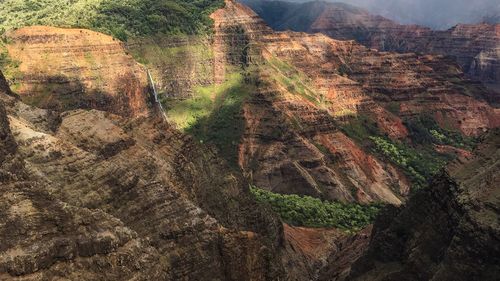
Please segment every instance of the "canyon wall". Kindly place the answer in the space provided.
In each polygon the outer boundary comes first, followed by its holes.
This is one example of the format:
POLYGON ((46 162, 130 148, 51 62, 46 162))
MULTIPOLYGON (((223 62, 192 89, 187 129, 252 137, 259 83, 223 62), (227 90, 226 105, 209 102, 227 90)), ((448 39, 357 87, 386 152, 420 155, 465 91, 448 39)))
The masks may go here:
POLYGON ((7 34, 9 56, 19 64, 10 79, 16 92, 22 97, 25 102, 38 107, 60 111, 79 108, 91 108, 103 110, 126 116, 139 116, 148 114, 148 85, 145 68, 136 63, 131 56, 127 54, 122 43, 109 36, 88 30, 78 29, 67 29, 51 27, 35 26, 11 31, 7 34))
POLYGON ((443 31, 436 31, 425 27, 414 25, 402 25, 381 16, 374 15, 361 8, 342 3, 333 3, 313 1, 301 4, 283 1, 272 2, 259 0, 244 0, 243 2, 253 8, 274 28, 278 30, 291 30, 312 33, 322 33, 338 40, 354 40, 370 48, 374 48, 383 51, 390 51, 403 53, 410 52, 451 56, 461 66, 464 73, 485 83, 495 84, 494 88, 498 91, 500 80, 498 73, 500 57, 500 24, 460 24, 443 31))
POLYGON ((283 242, 282 226, 278 218, 258 205, 252 200, 246 183, 238 173, 232 173, 213 152, 200 146, 159 119, 127 118, 96 110, 77 110, 64 112, 54 131, 46 130, 51 119, 48 111, 27 106, 17 98, 6 94, 7 89, 2 88, 0 95, 0 133, 2 138, 0 172, 2 206, 0 210, 1 216, 0 279, 19 280, 34 280, 60 278, 87 280, 105 279, 110 280, 134 279, 141 280, 199 280, 209 276, 215 280, 276 280, 285 275, 280 260, 280 248, 283 242))
POLYGON ((138 61, 144 64, 150 71, 154 80, 156 88, 161 96, 166 98, 183 99, 196 95, 196 87, 212 85, 214 82, 214 51, 212 47, 213 39, 211 35, 193 35, 191 36, 156 36, 145 38, 131 39, 126 44, 126 48, 133 56, 138 61))
MULTIPOLYGON (((333 116, 313 103, 286 89, 272 77, 277 74, 284 75, 270 67, 268 62, 273 42, 282 43, 282 46, 294 46, 294 42, 285 41, 288 35, 274 33, 248 8, 232 1, 227 1, 226 8, 213 15, 217 30, 242 30, 233 37, 230 33, 216 33, 220 40, 231 47, 240 44, 246 44, 249 39, 254 50, 248 70, 253 64, 258 66, 251 80, 257 87, 242 107, 242 115, 246 123, 239 149, 239 164, 256 186, 282 193, 303 194, 331 199, 365 202, 382 201, 399 204, 409 189, 407 179, 393 167, 378 160, 365 152, 341 132, 333 116), (243 34, 248 34, 245 40, 240 40, 243 34)), ((225 57, 223 63, 232 67, 241 65, 225 57)), ((345 105, 353 108, 357 105, 346 100, 345 105)))
POLYGON ((500 111, 490 104, 491 93, 479 84, 468 81, 458 66, 450 60, 439 56, 390 53, 373 50, 351 41, 338 41, 323 35, 312 35, 294 32, 272 32, 265 26, 260 18, 246 7, 233 1, 227 1, 226 7, 213 15, 216 27, 216 45, 221 50, 232 50, 229 57, 221 57, 222 69, 241 67, 253 73, 246 78, 256 86, 242 107, 242 115, 246 124, 239 147, 239 165, 256 186, 282 193, 295 193, 345 201, 371 202, 382 201, 399 204, 409 192, 409 181, 399 169, 386 160, 382 160, 345 134, 343 128, 351 121, 366 115, 369 120, 374 120, 378 129, 394 141, 405 141, 408 136, 408 131, 402 120, 430 114, 441 126, 459 131, 466 135, 477 136, 489 128, 498 127, 500 120, 500 111), (251 56, 245 50, 245 46, 252 46, 251 56), (396 105, 397 110, 388 110, 396 105))
POLYGON ((354 266, 349 280, 495 280, 500 272, 499 262, 500 244, 498 240, 500 232, 500 226, 498 222, 500 197, 498 182, 500 133, 496 130, 490 133, 476 151, 476 157, 465 161, 452 163, 441 175, 435 177, 428 188, 419 192, 402 209, 392 208, 383 213, 375 224, 368 251, 354 266))

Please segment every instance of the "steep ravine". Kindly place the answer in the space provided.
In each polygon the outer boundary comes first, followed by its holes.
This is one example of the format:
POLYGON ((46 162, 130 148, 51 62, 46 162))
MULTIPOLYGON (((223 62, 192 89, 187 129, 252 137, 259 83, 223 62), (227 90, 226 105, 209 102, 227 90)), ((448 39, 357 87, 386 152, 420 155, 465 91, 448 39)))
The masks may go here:
POLYGON ((11 72, 12 92, 0 72, 0 199, 0 280, 319 280, 344 280, 348 275, 365 281, 380 273, 383 281, 396 278, 449 280, 497 276, 497 231, 497 135, 493 134, 476 152, 460 142, 468 136, 479 136, 499 125, 499 111, 488 101, 489 90, 464 78, 464 74, 451 60, 438 56, 377 52, 350 41, 337 41, 322 35, 272 31, 252 10, 231 0, 226 0, 226 7, 214 12, 215 34, 205 37, 153 39, 124 44, 108 36, 88 30, 45 27, 29 27, 7 32, 9 55, 19 63, 17 72, 11 72), (248 189, 250 185, 280 193, 310 195, 324 199, 366 204, 380 201, 391 205, 374 225, 355 233, 329 228, 306 228, 285 224, 265 205, 257 203, 248 189), (405 166, 374 148, 377 140, 408 149, 419 149, 410 123, 424 116, 431 118, 436 137, 461 136, 455 144, 426 144, 434 155, 458 154, 464 156, 449 167, 447 175, 435 177, 431 188, 418 192, 406 205, 413 181, 405 166), (144 65, 150 67, 157 80, 169 117, 183 110, 191 123, 172 124, 153 114, 144 65), (466 272, 453 268, 454 264, 464 265, 466 272))
MULTIPOLYGON (((500 134, 497 130, 488 134, 476 151, 473 159, 454 163, 433 180, 428 188, 419 192, 411 198, 404 208, 393 208, 386 211, 375 224, 368 250, 365 254, 354 266, 349 280, 496 280, 500 271, 500 229, 499 220, 500 190, 499 185, 500 134)), ((326 274, 321 280, 332 280, 326 274)))
POLYGON ((241 2, 245 3, 256 10, 266 21, 270 25, 278 30, 291 30, 312 33, 321 33, 338 40, 354 40, 370 48, 374 48, 379 50, 405 53, 410 52, 451 56, 462 68, 464 73, 485 83, 499 85, 500 81, 499 71, 500 55, 500 24, 459 24, 447 30, 432 30, 425 27, 414 25, 402 25, 381 16, 372 14, 365 10, 345 3, 329 3, 325 1, 311 1, 304 3, 296 3, 288 1, 242 0, 241 2))
POLYGON ((224 163, 212 152, 194 143, 191 138, 178 132, 160 120, 140 118, 128 119, 106 112, 91 110, 67 111, 61 115, 60 124, 53 130, 46 130, 51 119, 46 111, 25 105, 15 97, 7 95, 4 79, 2 85, 0 108, 1 135, 2 139, 1 186, 0 192, 2 197, 0 237, 0 279, 17 280, 39 280, 59 278, 86 280, 121 280, 126 279, 149 280, 200 280, 208 276, 213 280, 278 280, 285 274, 280 261, 283 236, 281 223, 273 214, 258 206, 250 197, 246 183, 240 175, 229 172, 224 163))
POLYGON ((403 120, 409 120, 424 115, 430 115, 443 127, 461 131, 465 135, 478 135, 488 129, 499 125, 499 111, 488 103, 489 91, 480 85, 468 82, 458 67, 451 61, 439 56, 423 56, 411 54, 384 53, 369 49, 350 41, 336 41, 325 36, 291 32, 272 32, 258 16, 246 7, 233 1, 227 1, 226 7, 213 14, 216 27, 216 50, 230 50, 215 63, 222 63, 221 69, 236 71, 243 66, 244 71, 253 73, 245 82, 254 84, 252 90, 242 107, 242 115, 246 124, 239 147, 238 156, 240 166, 258 187, 282 193, 299 193, 325 198, 364 202, 382 201, 399 204, 409 190, 409 183, 405 175, 385 159, 367 152, 366 147, 346 135, 343 129, 357 119, 367 118, 374 121, 379 132, 396 142, 407 141, 409 134, 403 120))

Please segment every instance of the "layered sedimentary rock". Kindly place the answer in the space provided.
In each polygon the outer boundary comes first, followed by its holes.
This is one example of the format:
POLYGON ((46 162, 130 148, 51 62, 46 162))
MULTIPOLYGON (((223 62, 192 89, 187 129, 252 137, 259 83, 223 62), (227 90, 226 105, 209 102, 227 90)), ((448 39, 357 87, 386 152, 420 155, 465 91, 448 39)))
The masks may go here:
POLYGON ((500 244, 498 239, 500 235, 499 215, 500 197, 499 179, 500 135, 498 130, 489 134, 477 150, 474 158, 453 163, 440 175, 435 177, 428 188, 417 193, 404 208, 387 210, 375 224, 368 251, 354 266, 349 280, 496 280, 500 271, 500 244))
POLYGON ((316 109, 310 105, 287 100, 285 94, 276 89, 276 85, 263 83, 260 89, 244 106, 243 115, 246 121, 246 129, 240 147, 240 164, 252 179, 255 185, 282 193, 302 194, 346 201, 356 201, 363 202, 384 201, 396 204, 401 203, 400 195, 405 195, 408 191, 408 184, 404 176, 389 164, 385 163, 366 153, 351 140, 339 131, 334 119, 329 115, 316 109))
POLYGON ((436 31, 428 28, 415 25, 402 25, 381 16, 371 14, 363 9, 341 3, 331 3, 316 1, 300 4, 282 1, 274 2, 255 0, 247 0, 243 1, 253 8, 274 28, 278 30, 284 30, 288 29, 312 33, 322 33, 338 40, 355 40, 368 47, 377 49, 381 51, 414 52, 452 56, 462 68, 463 72, 486 83, 500 84, 498 73, 500 58, 500 24, 460 24, 444 31, 436 31))
POLYGON ((214 21, 215 36, 213 45, 214 53, 214 72, 215 82, 219 83, 223 81, 228 67, 243 67, 247 66, 251 63, 257 63, 260 59, 260 39, 264 34, 268 34, 273 31, 266 25, 262 19, 249 8, 232 0, 225 0, 225 9, 219 9, 210 16, 214 21))
POLYGON ((389 129, 388 134, 399 137, 404 136, 404 130, 390 131, 400 127, 396 118, 373 105, 372 99, 386 108, 391 101, 399 106, 397 114, 401 117, 419 114, 425 111, 433 112, 442 125, 449 121, 449 126, 459 130, 468 135, 477 135, 486 129, 499 126, 498 110, 489 104, 496 105, 496 95, 489 90, 465 78, 463 72, 449 59, 437 56, 380 52, 366 48, 351 41, 342 41, 332 40, 320 35, 307 35, 300 33, 286 32, 265 37, 267 51, 294 66, 312 80, 312 84, 325 99, 334 113, 344 110, 355 111, 368 111, 376 115, 380 127, 389 129), (388 124, 383 124, 383 120, 388 124))
POLYGON ((285 250, 288 254, 284 258, 283 262, 288 271, 288 275, 296 280, 321 280, 321 276, 327 276, 339 278, 334 280, 340 280, 348 275, 352 264, 359 258, 366 248, 368 244, 371 230, 370 226, 356 234, 348 234, 342 231, 335 229, 313 228, 295 227, 284 224, 284 228, 285 238, 287 242, 285 246, 285 250))
POLYGON ((227 0, 226 7, 213 15, 216 27, 217 47, 221 50, 232 50, 229 56, 220 61, 223 69, 243 65, 248 70, 257 69, 256 81, 250 81, 258 86, 244 105, 242 114, 246 124, 239 150, 239 164, 256 186, 282 193, 297 193, 332 199, 363 202, 383 201, 398 204, 409 191, 409 184, 405 176, 389 163, 380 160, 370 154, 339 130, 343 122, 362 115, 374 120, 381 131, 394 140, 404 140, 409 133, 401 120, 425 114, 431 115, 444 127, 458 130, 467 135, 477 135, 489 128, 498 127, 500 120, 500 112, 490 104, 493 99, 491 92, 480 85, 466 80, 459 67, 452 61, 439 56, 389 53, 369 49, 352 41, 338 41, 323 35, 312 35, 294 32, 271 32, 256 15, 240 4, 227 0))
POLYGON ((311 27, 310 32, 320 32, 336 39, 351 39, 356 40, 370 48, 375 48, 382 51, 413 52, 444 55, 453 57, 462 68, 464 72, 472 77, 488 83, 499 83, 500 79, 498 72, 500 60, 500 24, 459 24, 446 31, 435 31, 424 27, 400 25, 378 16, 367 15, 367 21, 359 25, 345 22, 335 14, 324 12, 311 27), (342 21, 343 25, 337 22, 342 21))
POLYGON ((194 36, 158 36, 150 38, 131 39, 126 44, 127 51, 130 51, 138 61, 143 62, 149 69, 156 87, 161 96, 172 98, 188 98, 194 95, 197 87, 211 85, 214 83, 214 52, 212 49, 212 40, 211 36, 192 35, 194 36))
POLYGON ((138 64, 131 56, 127 54, 122 43, 109 36, 88 30, 78 29, 66 29, 49 27, 35 26, 18 29, 7 34, 9 42, 7 46, 10 57, 19 64, 15 72, 14 77, 10 77, 17 93, 29 104, 48 109, 60 111, 79 108, 91 108, 108 111, 125 116, 137 116, 147 114, 147 90, 148 84, 145 69, 138 64))
POLYGON ((127 119, 107 112, 78 110, 63 113, 54 131, 50 130, 48 111, 25 106, 15 97, 7 95, 3 89, 0 102, 1 170, 0 176, 2 205, 1 214, 0 279, 19 280, 39 280, 59 278, 86 280, 122 280, 126 279, 149 280, 199 280, 208 278, 216 280, 278 280, 284 273, 280 264, 280 247, 283 238, 281 224, 272 214, 263 210, 251 199, 244 181, 238 174, 229 172, 224 163, 213 152, 197 145, 191 139, 158 120, 141 118, 127 119))
MULTIPOLYGON (((226 46, 222 49, 231 48, 235 50, 243 46, 251 45, 252 53, 241 52, 236 58, 243 58, 243 64, 247 63, 249 67, 258 66, 256 81, 249 81, 257 86, 256 91, 249 97, 242 110, 246 125, 239 149, 239 161, 240 165, 256 186, 282 193, 295 193, 340 200, 365 202, 382 201, 398 204, 410 188, 404 176, 389 164, 384 163, 367 154, 340 131, 335 119, 329 112, 285 89, 273 77, 275 71, 268 68, 266 60, 270 60, 269 52, 274 52, 273 43, 275 38, 283 38, 283 44, 293 48, 295 43, 286 41, 288 34, 275 34, 248 8, 232 1, 227 1, 225 9, 220 10, 212 16, 215 20, 216 36, 226 46), (224 31, 239 30, 235 35, 224 31)), ((405 136, 406 130, 397 117, 390 115, 383 122, 399 124, 400 131, 396 131, 394 137, 405 136)), ((234 54, 222 60, 223 65, 231 67, 241 66, 241 60, 234 60, 234 54)), ((336 109, 343 107, 356 108, 355 102, 351 103, 348 96, 336 109)), ((382 108, 371 102, 372 106, 384 112, 382 108)), ((355 97, 354 101, 361 100, 355 97)))

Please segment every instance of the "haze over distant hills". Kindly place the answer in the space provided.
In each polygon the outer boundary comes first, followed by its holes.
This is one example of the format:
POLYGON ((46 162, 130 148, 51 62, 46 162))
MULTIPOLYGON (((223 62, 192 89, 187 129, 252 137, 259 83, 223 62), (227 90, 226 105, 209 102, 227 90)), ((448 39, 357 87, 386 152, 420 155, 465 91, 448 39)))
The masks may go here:
MULTIPOLYGON (((426 53, 444 55, 452 57, 470 77, 490 84, 497 90, 500 79, 500 24, 465 24, 459 23, 446 30, 433 30, 427 27, 419 25, 405 25, 355 6, 339 2, 313 1, 301 3, 282 1, 252 0, 241 0, 253 9, 275 30, 290 30, 311 33, 321 33, 338 40, 354 40, 370 48, 374 48, 379 50, 404 53, 409 52, 426 53)), ((489 21, 494 22, 495 18, 491 17, 489 21)))
MULTIPOLYGON (((355 0, 337 1, 326 1, 329 2, 344 2, 348 4, 355 5, 366 9, 372 13, 375 13, 404 24, 415 24, 424 25, 436 29, 447 29, 459 23, 478 23, 484 21, 491 23, 498 23, 500 12, 500 2, 496 0, 393 0, 355 0)), ((306 0, 292 0, 289 2, 311 2, 306 0)), ((242 2, 248 2, 253 0, 246 0, 242 2)))

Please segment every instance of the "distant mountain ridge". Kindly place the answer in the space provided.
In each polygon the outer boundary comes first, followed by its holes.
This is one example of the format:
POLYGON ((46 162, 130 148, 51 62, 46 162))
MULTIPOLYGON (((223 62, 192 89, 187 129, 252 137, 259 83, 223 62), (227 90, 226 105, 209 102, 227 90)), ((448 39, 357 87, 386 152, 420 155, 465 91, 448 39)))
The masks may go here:
POLYGON ((484 22, 491 23, 500 23, 497 18, 500 13, 500 4, 494 0, 477 0, 472 3, 467 0, 348 0, 267 0, 245 0, 247 4, 250 2, 278 2, 282 1, 291 2, 295 4, 301 4, 309 2, 325 2, 333 4, 340 4, 342 2, 362 8, 371 13, 383 16, 394 21, 404 24, 415 24, 424 26, 439 30, 446 30, 459 23, 466 24, 475 24, 484 22))
MULTIPOLYGON (((377 49, 381 51, 414 52, 452 56, 469 76, 489 84, 499 85, 500 81, 500 24, 459 24, 445 31, 437 31, 426 27, 415 25, 402 25, 381 16, 372 14, 363 9, 341 3, 331 3, 323 1, 315 1, 303 3, 280 1, 248 0, 241 1, 253 8, 270 26, 277 30, 291 30, 312 33, 322 33, 335 39, 344 40, 355 40, 368 47, 377 49)), ((493 17, 488 21, 494 21, 493 17)))

